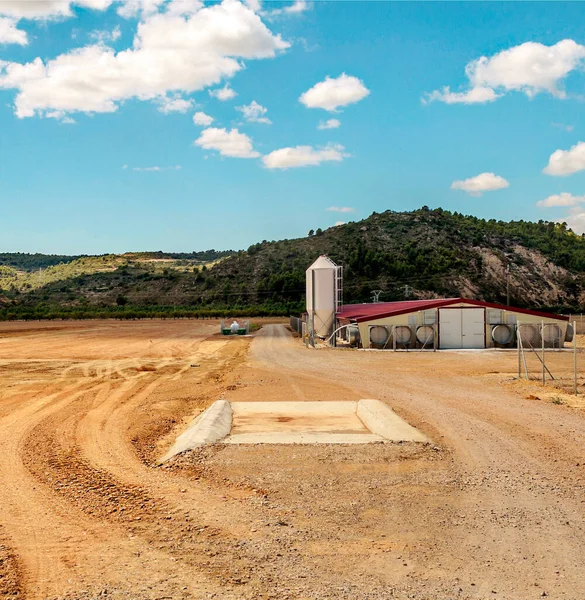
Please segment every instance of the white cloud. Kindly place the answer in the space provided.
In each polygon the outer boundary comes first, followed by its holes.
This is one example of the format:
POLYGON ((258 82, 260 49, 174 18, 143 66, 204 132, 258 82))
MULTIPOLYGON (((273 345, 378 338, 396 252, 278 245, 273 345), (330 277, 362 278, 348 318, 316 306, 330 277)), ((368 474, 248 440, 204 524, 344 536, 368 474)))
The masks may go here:
POLYGON ((255 158, 261 155, 253 149, 252 140, 245 134, 239 132, 238 129, 232 129, 228 132, 225 128, 208 128, 203 130, 200 136, 195 142, 196 145, 208 150, 215 150, 224 156, 242 158, 255 158))
POLYGON ((564 79, 573 71, 583 66, 585 59, 585 48, 569 38, 549 47, 535 42, 527 42, 500 52, 491 57, 483 56, 467 64, 465 72, 469 82, 468 92, 452 93, 448 87, 427 94, 423 101, 439 100, 448 103, 479 103, 492 101, 509 91, 523 92, 530 98, 545 91, 558 98, 565 98, 566 94, 562 86, 564 79))
POLYGON ((503 178, 490 172, 486 172, 465 180, 455 180, 451 185, 451 189, 463 190, 474 196, 480 196, 483 192, 503 189, 509 187, 509 182, 503 178))
POLYGON ((351 207, 350 207, 329 206, 326 210, 332 212, 346 213, 350 213, 355 211, 355 209, 351 207))
POLYGON ((197 12, 204 6, 203 2, 199 0, 172 0, 167 6, 166 12, 170 14, 183 16, 195 14, 197 12))
POLYGON ((209 95, 216 98, 221 101, 226 101, 232 99, 238 95, 227 83, 224 87, 217 89, 209 91, 209 95))
POLYGON ((244 0, 246 4, 249 8, 255 12, 259 12, 261 9, 261 0, 244 0))
POLYGON ((297 15, 302 13, 310 9, 311 7, 310 3, 305 0, 295 0, 293 3, 283 7, 267 11, 267 16, 271 17, 275 17, 283 15, 297 15))
POLYGON ((445 86, 441 91, 436 90, 426 95, 422 100, 424 104, 434 101, 441 101, 447 104, 474 104, 492 102, 501 96, 496 94, 493 89, 485 87, 475 87, 466 92, 457 93, 450 90, 449 86, 445 86))
POLYGON ((585 196, 575 196, 569 193, 563 192, 561 193, 552 195, 543 200, 537 202, 537 206, 542 207, 570 207, 585 203, 585 196))
POLYGON ((330 119, 324 122, 322 120, 317 127, 319 130, 334 129, 339 127, 341 123, 338 119, 330 119))
POLYGON ((159 7, 165 0, 122 0, 121 6, 117 10, 118 15, 126 19, 135 18, 142 15, 143 17, 154 14, 158 11, 159 7))
POLYGON ((47 111, 44 116, 47 118, 57 119, 62 124, 74 124, 77 122, 69 116, 68 117, 64 111, 47 111))
POLYGON ((564 176, 572 174, 585 169, 585 142, 579 142, 567 151, 557 150, 550 156, 548 165, 542 170, 546 174, 556 176, 564 176))
POLYGON ((179 96, 169 97, 166 96, 159 99, 159 103, 158 110, 166 114, 173 112, 186 113, 192 106, 194 102, 190 99, 184 99, 179 96))
POLYGON ((334 225, 335 227, 340 226, 346 224, 345 222, 341 221, 336 221, 334 225))
POLYGON ((112 31, 106 30, 97 30, 90 32, 89 37, 94 41, 100 43, 105 43, 114 42, 118 40, 121 36, 121 30, 119 26, 116 26, 112 31))
POLYGON ((28 38, 26 32, 17 28, 16 20, 11 18, 4 18, 0 17, 0 44, 9 44, 28 45, 28 38))
POLYGON ((568 125, 561 123, 554 123, 554 121, 551 125, 556 128, 560 129, 567 132, 571 132, 575 129, 573 125, 568 125))
POLYGON ((341 161, 349 155, 344 153, 344 147, 340 145, 330 145, 322 149, 316 149, 310 146, 306 146, 288 147, 276 150, 263 157, 263 162, 265 167, 271 169, 283 169, 307 166, 319 165, 323 162, 330 161, 341 161))
POLYGON ((339 77, 335 78, 327 77, 302 94, 299 99, 301 103, 310 108, 321 108, 330 111, 334 111, 339 107, 355 103, 366 97, 370 92, 359 78, 342 73, 339 77))
MULTIPOLYGON (((158 172, 170 170, 175 171, 180 170, 183 168, 179 165, 175 166, 165 167, 156 166, 148 167, 133 167, 132 170, 138 172, 158 172)), ((124 165, 123 168, 126 169, 128 165, 124 165)))
POLYGON ((569 215, 561 219, 556 220, 559 223, 566 222, 569 228, 573 230, 576 233, 581 235, 585 233, 585 211, 580 207, 574 207, 569 210, 569 215))
POLYGON ((290 45, 278 35, 273 35, 255 13, 236 0, 225 0, 220 4, 210 5, 187 18, 166 14, 155 14, 139 24, 132 47, 118 53, 100 44, 73 50, 45 63, 39 57, 28 63, 0 62, 0 88, 16 89, 15 112, 21 118, 43 113, 49 110, 92 112, 113 112, 126 99, 156 100, 166 96, 168 92, 187 94, 219 83, 222 79, 231 77, 244 68, 243 59, 271 58, 290 45))
POLYGON ((255 101, 252 101, 250 105, 245 105, 235 108, 242 113, 247 122, 253 122, 267 124, 271 124, 271 120, 266 117, 267 109, 255 101))
POLYGON ((208 115, 203 112, 196 112, 193 117, 193 121, 195 125, 207 127, 214 121, 214 118, 208 115))
POLYGON ((71 0, 0 0, 0 15, 8 16, 18 19, 27 19, 44 20, 72 16, 71 5, 77 5, 86 8, 98 10, 105 10, 111 4, 113 0, 76 0, 72 2, 71 0))

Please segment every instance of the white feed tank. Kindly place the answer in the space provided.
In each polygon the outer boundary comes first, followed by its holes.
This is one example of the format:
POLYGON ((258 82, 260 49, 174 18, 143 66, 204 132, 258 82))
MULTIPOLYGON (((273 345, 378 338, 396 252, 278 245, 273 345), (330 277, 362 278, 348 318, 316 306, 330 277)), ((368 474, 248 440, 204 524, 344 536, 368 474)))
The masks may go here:
POLYGON ((322 255, 306 270, 306 304, 309 322, 314 324, 314 334, 322 338, 328 337, 333 331, 335 321, 336 303, 336 278, 338 270, 337 265, 326 256, 322 255))

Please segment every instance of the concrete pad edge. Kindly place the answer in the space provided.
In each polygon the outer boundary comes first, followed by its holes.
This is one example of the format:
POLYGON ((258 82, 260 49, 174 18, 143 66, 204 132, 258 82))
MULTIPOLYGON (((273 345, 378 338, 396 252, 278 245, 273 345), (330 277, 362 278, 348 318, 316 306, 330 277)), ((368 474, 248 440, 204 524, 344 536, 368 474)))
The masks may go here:
POLYGON ((388 440, 397 441, 408 441, 428 443, 431 441, 428 438, 401 418, 387 405, 379 400, 371 399, 362 399, 358 401, 356 414, 364 424, 372 433, 377 434, 388 440))
POLYGON ((160 461, 160 463, 164 463, 173 457, 186 451, 197 447, 217 442, 229 435, 232 424, 232 409, 230 403, 226 400, 218 400, 197 417, 193 421, 185 432, 178 437, 174 445, 160 461))

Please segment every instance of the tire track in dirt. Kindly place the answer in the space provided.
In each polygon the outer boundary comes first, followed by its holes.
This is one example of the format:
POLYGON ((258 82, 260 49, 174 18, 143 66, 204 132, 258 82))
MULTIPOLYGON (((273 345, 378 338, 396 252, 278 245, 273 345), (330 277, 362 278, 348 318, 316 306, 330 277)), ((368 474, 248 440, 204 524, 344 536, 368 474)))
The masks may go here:
POLYGON ((8 539, 0 527, 0 597, 15 600, 19 600, 24 598, 24 585, 23 585, 21 568, 16 554, 9 544, 8 539))
MULTIPOLYGON (((234 559, 241 560, 233 551, 240 543, 231 533, 218 527, 220 519, 207 517, 222 501, 220 492, 198 491, 186 480, 146 466, 139 460, 132 438, 130 425, 140 411, 148 410, 149 400, 156 389, 175 378, 177 370, 183 369, 184 360, 176 364, 166 358, 158 361, 156 372, 138 372, 115 381, 106 381, 54 410, 30 431, 25 442, 24 460, 32 476, 50 493, 58 496, 86 517, 121 528, 141 546, 140 553, 144 560, 152 562, 150 549, 154 547, 157 556, 153 586, 162 578, 173 578, 192 593, 195 587, 217 592, 220 584, 224 594, 228 594, 234 559), (180 563, 190 567, 185 577, 178 576, 180 563), (225 548, 221 559, 209 560, 210 555, 216 556, 220 546, 225 548), (186 485, 186 489, 178 490, 178 484, 186 485)), ((198 359, 204 357, 217 363, 204 377, 219 385, 227 362, 244 356, 245 347, 237 348, 220 357, 225 343, 213 342, 209 350, 195 355, 198 359)), ((83 366, 80 371, 86 378, 110 373, 91 373, 83 366)), ((233 515, 225 516, 225 524, 233 523, 233 515)), ((149 577, 141 572, 142 588, 149 577)), ((134 589, 141 589, 140 583, 133 581, 134 589)), ((123 553, 118 553, 119 560, 124 560, 123 553)))

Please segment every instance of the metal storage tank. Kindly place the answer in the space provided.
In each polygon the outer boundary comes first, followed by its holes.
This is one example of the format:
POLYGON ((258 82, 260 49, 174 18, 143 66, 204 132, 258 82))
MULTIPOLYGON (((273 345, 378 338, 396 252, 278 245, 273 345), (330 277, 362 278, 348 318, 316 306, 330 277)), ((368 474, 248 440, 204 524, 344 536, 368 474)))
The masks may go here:
POLYGON ((350 345, 354 346, 358 345, 360 340, 360 336, 359 327, 355 324, 347 327, 347 340, 350 344, 350 345))
POLYGON ((313 324, 314 334, 322 338, 328 337, 333 331, 335 321, 336 305, 336 282, 338 270, 337 265, 326 256, 322 255, 306 270, 306 303, 308 315, 308 323, 313 324))
POLYGON ((541 328, 541 334, 544 339, 545 345, 551 345, 555 347, 559 347, 563 339, 563 332, 559 325, 551 323, 545 323, 541 328))
POLYGON ((411 329, 407 326, 402 326, 394 326, 393 331, 393 336, 395 341, 397 345, 402 346, 407 346, 410 342, 412 337, 412 333, 411 329))
POLYGON ((513 333, 511 327, 507 325, 503 324, 499 324, 492 327, 492 331, 491 333, 493 341, 500 345, 506 345, 510 343, 513 339, 513 333))
POLYGON ((419 343, 426 347, 434 347, 434 343, 435 335, 434 327, 429 325, 423 325, 416 328, 416 338, 419 343))
POLYGON ((390 338, 390 334, 386 326, 371 326, 369 331, 370 343, 371 347, 380 348, 385 347, 390 338))
POLYGON ((521 338, 523 344, 532 347, 536 346, 540 344, 540 334, 538 325, 530 324, 525 324, 523 323, 518 326, 518 331, 521 338))

